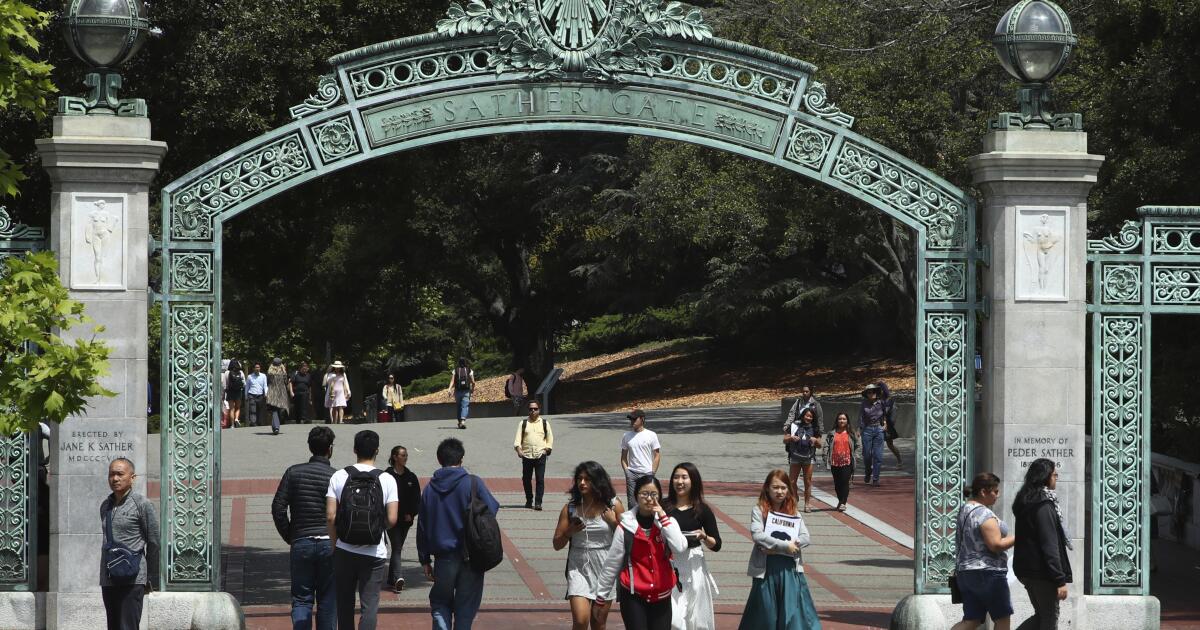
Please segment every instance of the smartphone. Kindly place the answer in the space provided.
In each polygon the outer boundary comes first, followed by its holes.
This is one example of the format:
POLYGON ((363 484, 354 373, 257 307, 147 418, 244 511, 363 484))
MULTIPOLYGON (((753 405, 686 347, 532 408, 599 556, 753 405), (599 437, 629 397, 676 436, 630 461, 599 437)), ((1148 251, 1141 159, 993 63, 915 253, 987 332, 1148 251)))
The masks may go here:
POLYGON ((579 517, 575 515, 571 515, 569 519, 570 523, 574 526, 577 526, 583 524, 583 520, 579 517))

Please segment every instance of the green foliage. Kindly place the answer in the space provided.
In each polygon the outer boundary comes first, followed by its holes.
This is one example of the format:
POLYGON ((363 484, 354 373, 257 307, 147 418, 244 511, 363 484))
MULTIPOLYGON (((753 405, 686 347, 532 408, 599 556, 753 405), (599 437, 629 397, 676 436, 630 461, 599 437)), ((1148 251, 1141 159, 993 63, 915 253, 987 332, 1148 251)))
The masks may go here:
MULTIPOLYGON (((12 108, 23 110, 40 119, 46 113, 49 95, 56 92, 50 78, 52 68, 50 64, 33 59, 28 54, 39 52, 40 46, 36 36, 49 24, 50 13, 40 11, 20 0, 0 0, 0 111, 12 108)), ((19 165, 14 162, 9 154, 0 147, 0 197, 18 195, 17 184, 25 178, 19 165)))
POLYGON ((0 304, 0 432, 6 435, 18 430, 36 430, 39 421, 60 422, 85 410, 91 397, 116 395, 99 385, 99 379, 108 373, 108 349, 100 340, 79 338, 70 343, 54 331, 64 331, 91 321, 83 314, 83 304, 70 299, 57 274, 57 263, 52 253, 43 252, 26 256, 11 256, 3 259, 3 272, 0 276, 0 292, 5 298, 0 304))
POLYGON ((650 341, 666 340, 689 336, 693 333, 695 312, 691 304, 665 308, 649 308, 637 314, 609 314, 593 318, 573 329, 566 336, 564 343, 583 356, 588 356, 618 351, 650 341))

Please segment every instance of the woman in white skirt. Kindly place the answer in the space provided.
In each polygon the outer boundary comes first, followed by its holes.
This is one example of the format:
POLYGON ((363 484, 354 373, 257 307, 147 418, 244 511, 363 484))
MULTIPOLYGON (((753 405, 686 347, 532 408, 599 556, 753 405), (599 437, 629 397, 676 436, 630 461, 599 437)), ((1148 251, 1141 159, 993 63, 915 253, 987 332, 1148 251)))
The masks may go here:
POLYGON ((624 510, 624 506, 616 497, 609 475, 601 465, 593 461, 584 461, 576 467, 569 500, 562 508, 552 542, 555 551, 569 546, 566 568, 567 589, 566 598, 570 602, 573 630, 605 630, 609 607, 592 607, 599 594, 604 601, 613 601, 617 595, 615 587, 606 593, 598 593, 601 572, 613 538, 614 531, 624 510))
POLYGON ((714 600, 719 590, 706 565, 704 554, 705 547, 714 552, 720 550, 722 544, 714 513, 704 504, 702 479, 696 466, 689 462, 679 463, 673 470, 668 492, 664 505, 668 515, 676 520, 688 541, 688 552, 674 556, 674 563, 679 574, 680 588, 672 592, 672 630, 712 630, 716 628, 714 614, 714 600))

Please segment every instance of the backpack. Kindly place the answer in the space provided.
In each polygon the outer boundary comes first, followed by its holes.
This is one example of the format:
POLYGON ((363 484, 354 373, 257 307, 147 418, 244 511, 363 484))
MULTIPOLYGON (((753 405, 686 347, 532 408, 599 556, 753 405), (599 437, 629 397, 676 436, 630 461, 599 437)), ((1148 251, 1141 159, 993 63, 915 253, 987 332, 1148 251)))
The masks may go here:
POLYGON ((344 470, 349 474, 338 502, 335 524, 338 539, 350 544, 359 545, 378 545, 387 527, 382 485, 378 477, 384 472, 378 469, 365 472, 349 465, 344 470))
POLYGON ((467 561, 474 570, 483 573, 499 565, 503 559, 502 535, 497 521, 486 503, 478 497, 477 485, 478 477, 471 475, 471 497, 464 515, 464 550, 467 561))
POLYGON ((462 391, 471 390, 470 371, 468 368, 460 367, 455 369, 455 389, 462 391))
MULTIPOLYGON (((541 421, 543 428, 543 438, 544 440, 548 438, 548 420, 543 417, 541 421)), ((528 420, 524 419, 521 425, 521 438, 523 442, 525 435, 526 431, 526 427, 528 420)))

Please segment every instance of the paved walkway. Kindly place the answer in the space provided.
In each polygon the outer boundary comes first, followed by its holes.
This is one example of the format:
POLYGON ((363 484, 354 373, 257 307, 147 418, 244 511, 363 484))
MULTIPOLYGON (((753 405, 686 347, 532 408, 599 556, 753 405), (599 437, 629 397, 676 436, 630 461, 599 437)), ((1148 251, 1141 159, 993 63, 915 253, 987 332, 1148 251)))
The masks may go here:
MULTIPOLYGON (((411 468, 424 479, 437 467, 433 453, 439 440, 452 436, 465 441, 467 469, 484 477, 502 505, 499 518, 504 533, 507 561, 488 574, 483 609, 475 627, 492 629, 561 628, 570 623, 563 601, 565 552, 554 552, 549 542, 575 463, 594 458, 611 471, 618 470, 619 440, 627 425, 622 414, 583 414, 551 417, 557 445, 547 467, 547 511, 524 510, 519 478, 520 466, 511 448, 518 419, 473 419, 467 431, 456 430, 453 420, 371 425, 381 436, 383 454, 395 443, 409 448, 411 468)), ((911 440, 900 440, 906 468, 898 471, 889 452, 881 488, 855 486, 850 497, 851 510, 843 514, 825 508, 805 516, 814 540, 804 555, 811 591, 826 628, 887 628, 894 604, 913 590, 912 541, 914 514, 911 440)), ((750 405, 738 407, 653 411, 647 425, 658 433, 663 446, 663 477, 680 461, 694 461, 705 476, 707 497, 717 512, 725 548, 707 557, 720 590, 717 619, 719 628, 736 628, 750 583, 744 572, 750 549, 748 516, 767 470, 786 464, 779 432, 777 405, 750 405)), ((275 531, 269 512, 271 498, 286 465, 307 459, 307 426, 284 426, 281 436, 271 436, 269 429, 245 428, 223 432, 223 490, 222 521, 225 588, 245 606, 248 628, 279 629, 290 627, 287 548, 275 531)), ((1164 598, 1164 627, 1200 628, 1200 612, 1180 580, 1163 579, 1168 575, 1195 576, 1196 554, 1173 549, 1155 578, 1156 593, 1164 598), (1174 582, 1177 593, 1159 593, 1174 582)), ((427 584, 415 559, 414 541, 403 552, 408 590, 399 595, 385 593, 381 607, 381 628, 428 628, 427 584)), ((352 436, 364 426, 336 425, 335 466, 353 463, 352 436)), ((832 483, 826 471, 815 474, 816 496, 831 501, 832 483)), ((153 493, 158 470, 157 443, 147 453, 153 493)), ((612 615, 609 628, 621 629, 619 615, 612 615)))

